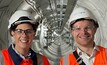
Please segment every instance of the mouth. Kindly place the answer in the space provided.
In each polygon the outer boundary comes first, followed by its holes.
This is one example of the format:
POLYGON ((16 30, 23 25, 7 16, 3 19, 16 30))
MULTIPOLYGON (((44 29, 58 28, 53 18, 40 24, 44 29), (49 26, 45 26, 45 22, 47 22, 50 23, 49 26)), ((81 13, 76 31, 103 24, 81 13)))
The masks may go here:
POLYGON ((20 42, 23 43, 27 43, 29 41, 25 39, 21 39, 20 42))
POLYGON ((85 39, 89 39, 89 36, 81 36, 78 38, 85 39))

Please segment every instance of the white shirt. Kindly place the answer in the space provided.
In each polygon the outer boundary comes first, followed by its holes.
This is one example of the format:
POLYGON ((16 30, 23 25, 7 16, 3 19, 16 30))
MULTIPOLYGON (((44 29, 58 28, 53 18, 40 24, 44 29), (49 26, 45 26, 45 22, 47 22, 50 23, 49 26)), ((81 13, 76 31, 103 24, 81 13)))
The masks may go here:
POLYGON ((81 51, 78 47, 77 50, 77 52, 81 58, 82 58, 84 63, 87 65, 93 65, 94 63, 95 56, 97 51, 101 51, 100 50, 96 44, 93 50, 93 54, 92 52, 91 56, 88 56, 85 52, 81 51))

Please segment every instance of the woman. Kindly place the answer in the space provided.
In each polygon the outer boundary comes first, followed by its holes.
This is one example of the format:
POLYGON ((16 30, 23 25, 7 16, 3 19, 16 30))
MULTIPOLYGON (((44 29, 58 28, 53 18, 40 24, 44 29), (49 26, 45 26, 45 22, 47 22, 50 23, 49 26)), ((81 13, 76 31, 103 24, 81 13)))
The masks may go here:
POLYGON ((35 21, 29 12, 22 10, 18 10, 20 11, 16 11, 12 16, 9 21, 9 26, 8 26, 10 34, 13 38, 14 42, 15 43, 11 44, 9 48, 7 49, 2 50, 1 53, 1 58, 2 56, 1 61, 1 65, 3 64, 8 65, 50 65, 48 59, 44 56, 36 53, 30 48, 33 40, 35 36, 38 25, 39 25, 38 22, 35 21))

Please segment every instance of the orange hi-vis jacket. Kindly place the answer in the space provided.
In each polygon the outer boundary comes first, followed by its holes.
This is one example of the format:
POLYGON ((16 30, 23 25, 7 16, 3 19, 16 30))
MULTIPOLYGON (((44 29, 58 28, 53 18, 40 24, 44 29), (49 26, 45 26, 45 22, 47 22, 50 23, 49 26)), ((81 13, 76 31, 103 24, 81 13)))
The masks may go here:
MULTIPOLYGON (((107 61, 106 50, 107 52, 106 48, 104 48, 100 46, 98 46, 100 50, 101 51, 97 51, 95 57, 95 59, 93 65, 107 65, 107 61)), ((62 57, 60 61, 60 65, 79 65, 77 62, 77 61, 74 55, 72 54, 74 53, 67 55, 69 56, 62 57)))
POLYGON ((5 49, 1 51, 1 53, 3 57, 4 61, 2 64, 7 65, 50 65, 47 58, 44 56, 36 53, 32 50, 30 50, 31 52, 31 56, 25 59, 22 59, 12 48, 12 46, 11 46, 7 49, 5 49))

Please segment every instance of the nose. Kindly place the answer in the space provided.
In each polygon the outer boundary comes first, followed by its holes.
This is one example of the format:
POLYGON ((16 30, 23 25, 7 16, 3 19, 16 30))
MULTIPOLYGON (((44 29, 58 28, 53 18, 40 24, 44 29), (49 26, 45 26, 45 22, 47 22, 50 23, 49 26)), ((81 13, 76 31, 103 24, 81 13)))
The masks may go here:
POLYGON ((82 29, 80 30, 86 32, 88 30, 86 29, 82 29))
POLYGON ((27 36, 27 35, 26 31, 23 30, 21 34, 21 35, 26 36, 27 36))
POLYGON ((87 32, 87 29, 81 29, 81 33, 83 34, 87 34, 88 30, 87 32))

